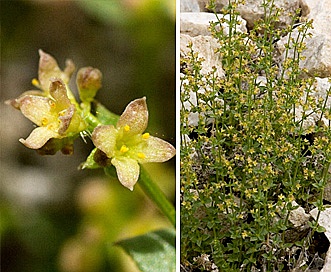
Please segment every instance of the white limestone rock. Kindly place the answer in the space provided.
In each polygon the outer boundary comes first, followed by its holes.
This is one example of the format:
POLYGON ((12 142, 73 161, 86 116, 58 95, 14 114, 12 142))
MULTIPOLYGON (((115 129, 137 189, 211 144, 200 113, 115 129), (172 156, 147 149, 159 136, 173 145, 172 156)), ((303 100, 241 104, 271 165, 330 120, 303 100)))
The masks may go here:
POLYGON ((200 7, 198 1, 199 0, 181 0, 180 3, 180 12, 200 12, 200 7))
MULTIPOLYGON (((180 33, 185 34, 192 36, 196 36, 200 35, 205 36, 210 36, 211 34, 209 30, 210 22, 218 22, 216 15, 214 13, 202 12, 184 12, 180 14, 180 33)), ((238 31, 243 32, 247 32, 246 21, 239 17, 237 18, 240 23, 238 27, 238 31)), ((225 22, 222 25, 226 35, 228 32, 228 26, 225 22)), ((217 14, 221 18, 229 19, 229 15, 217 14)))
POLYGON ((210 36, 200 36, 192 37, 181 33, 180 38, 180 54, 181 58, 185 58, 188 54, 190 50, 187 45, 192 42, 192 47, 193 51, 198 53, 199 58, 203 58, 204 60, 202 63, 201 74, 205 75, 212 71, 212 67, 216 67, 217 71, 216 76, 220 77, 224 77, 224 72, 222 68, 220 56, 214 51, 219 47, 219 45, 216 39, 210 36))
MULTIPOLYGON (((331 108, 331 97, 330 93, 328 96, 328 93, 331 87, 331 83, 328 80, 328 78, 318 78, 318 77, 314 79, 316 79, 315 88, 315 92, 311 94, 316 100, 322 99, 324 105, 324 101, 326 110, 331 108)), ((303 113, 304 114, 309 116, 304 120, 303 121, 303 128, 304 130, 308 129, 313 126, 316 126, 317 123, 320 119, 320 113, 315 112, 311 112, 313 111, 308 109, 309 110, 304 111, 302 107, 297 107, 296 110, 296 114, 295 118, 297 122, 298 121, 302 120, 303 113)), ((329 120, 323 115, 321 120, 324 124, 325 126, 329 126, 329 124, 330 120, 329 120)))
MULTIPOLYGON (((300 67, 308 70, 308 76, 317 76, 322 78, 331 76, 331 23, 330 25, 331 17, 331 1, 327 0, 316 1, 314 0, 306 0, 307 7, 305 12, 311 11, 306 17, 309 19, 313 19, 313 28, 309 31, 312 35, 312 37, 305 40, 307 49, 302 52, 302 56, 304 56, 305 60, 300 61, 300 67)), ((288 42, 288 36, 286 36, 277 43, 277 45, 283 53, 285 49, 284 45, 288 42)), ((296 28, 291 35, 294 39, 299 35, 296 28)), ((284 52, 282 58, 284 58, 284 52)))
POLYGON ((212 13, 200 12, 182 12, 180 15, 180 32, 184 34, 187 34, 193 37, 194 36, 202 35, 205 36, 209 36, 211 35, 209 31, 210 22, 216 22, 217 20, 216 16, 212 13))
MULTIPOLYGON (((297 228, 299 227, 307 224, 309 220, 310 216, 309 214, 306 214, 304 208, 300 207, 299 207, 294 210, 291 211, 289 216, 289 220, 293 225, 293 226, 297 228)), ((300 206, 294 201, 293 200, 292 205, 295 207, 300 206)))
MULTIPOLYGON (((215 52, 219 45, 216 39, 210 36, 200 36, 192 37, 181 33, 180 38, 180 51, 181 59, 184 60, 186 56, 188 56, 190 50, 191 50, 188 46, 189 43, 192 43, 192 50, 197 53, 199 58, 203 58, 201 65, 201 74, 206 76, 213 71, 212 67, 216 67, 215 77, 224 77, 224 72, 221 65, 221 59, 219 55, 215 52)), ((193 126, 198 126, 199 118, 200 115, 204 116, 204 113, 190 112, 188 119, 188 125, 193 126)), ((190 93, 189 101, 184 102, 184 106, 186 110, 191 110, 191 105, 196 106, 198 101, 195 93, 190 93)), ((198 92, 204 94, 206 86, 201 86, 198 92)), ((207 123, 214 121, 208 118, 207 123)), ((184 79, 183 84, 188 84, 184 79)), ((199 102, 204 103, 203 100, 199 102)))
MULTIPOLYGON (((264 14, 264 9, 262 6, 263 0, 246 0, 244 5, 238 5, 238 11, 243 19, 247 21, 248 28, 251 29, 253 26, 255 21, 261 18, 263 18, 264 14)), ((302 5, 303 1, 295 0, 275 0, 274 3, 276 8, 280 8, 284 9, 284 12, 281 12, 279 20, 277 24, 278 27, 283 28, 291 23, 291 19, 288 15, 289 12, 295 13, 293 12, 300 7, 300 1, 302 5)), ((228 0, 216 0, 216 12, 221 12, 222 8, 228 5, 228 0)), ((209 2, 209 0, 199 0, 200 8, 206 6, 209 2)))

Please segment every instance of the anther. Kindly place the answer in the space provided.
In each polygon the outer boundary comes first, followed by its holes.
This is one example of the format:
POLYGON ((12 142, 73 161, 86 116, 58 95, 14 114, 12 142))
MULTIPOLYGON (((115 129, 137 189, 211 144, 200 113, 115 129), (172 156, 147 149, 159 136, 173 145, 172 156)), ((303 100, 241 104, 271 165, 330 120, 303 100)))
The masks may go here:
POLYGON ((39 87, 40 85, 39 81, 35 78, 33 78, 31 82, 33 86, 34 85, 35 87, 39 87))
POLYGON ((120 152, 124 153, 128 151, 129 149, 127 146, 123 145, 122 146, 120 149, 120 152))
POLYGON ((147 158, 145 157, 147 156, 143 153, 139 152, 137 154, 138 158, 143 159, 147 158))
POLYGON ((48 101, 50 102, 48 102, 51 108, 55 108, 56 105, 54 101, 50 100, 48 101))
POLYGON ((41 119, 41 122, 43 126, 46 126, 48 123, 48 119, 44 117, 44 118, 41 119))
POLYGON ((151 136, 150 135, 149 133, 145 133, 142 135, 143 139, 147 139, 151 136))

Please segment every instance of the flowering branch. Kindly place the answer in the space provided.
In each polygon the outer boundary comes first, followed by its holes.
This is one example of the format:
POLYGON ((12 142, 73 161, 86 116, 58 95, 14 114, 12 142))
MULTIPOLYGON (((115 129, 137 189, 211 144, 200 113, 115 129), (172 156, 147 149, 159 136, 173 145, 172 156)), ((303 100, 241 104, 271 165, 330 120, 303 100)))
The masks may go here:
POLYGON ((17 98, 5 102, 21 111, 23 115, 38 126, 31 133, 27 139, 19 139, 26 147, 37 150, 41 155, 52 155, 60 150, 65 154, 73 154, 73 141, 82 134, 90 135, 95 147, 81 168, 96 168, 103 167, 109 176, 109 170, 115 168, 117 177, 121 184, 132 191, 138 180, 145 193, 153 200, 175 226, 175 211, 172 205, 146 172, 140 165, 149 162, 164 162, 172 158, 175 154, 175 148, 169 143, 146 132, 148 121, 148 111, 145 97, 130 102, 120 117, 109 111, 99 103, 95 102, 94 98, 101 85, 102 74, 98 69, 87 67, 80 69, 77 74, 76 82, 81 103, 78 103, 67 85, 74 70, 74 65, 69 59, 66 63, 66 68, 62 71, 53 57, 39 49, 40 57, 38 79, 33 79, 31 84, 40 89, 26 92, 17 98), (98 109, 95 114, 91 113, 91 103, 96 103, 98 109))

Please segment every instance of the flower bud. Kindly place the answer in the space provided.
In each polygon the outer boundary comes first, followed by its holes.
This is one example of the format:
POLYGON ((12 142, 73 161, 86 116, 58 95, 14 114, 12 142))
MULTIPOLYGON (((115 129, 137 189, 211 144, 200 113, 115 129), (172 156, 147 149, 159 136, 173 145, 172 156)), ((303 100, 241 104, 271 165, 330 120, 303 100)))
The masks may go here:
POLYGON ((101 87, 102 74, 98 69, 90 67, 84 67, 79 70, 77 76, 77 84, 81 101, 90 103, 89 102, 93 101, 94 98, 97 92, 101 87))

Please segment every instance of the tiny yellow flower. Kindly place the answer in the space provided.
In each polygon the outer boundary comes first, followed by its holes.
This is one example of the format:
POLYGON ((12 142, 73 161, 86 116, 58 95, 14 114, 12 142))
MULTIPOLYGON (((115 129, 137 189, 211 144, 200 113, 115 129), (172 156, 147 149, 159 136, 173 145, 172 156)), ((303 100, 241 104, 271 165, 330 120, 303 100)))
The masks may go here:
POLYGON ((248 232, 245 230, 244 230, 241 235, 242 235, 242 237, 244 240, 247 236, 248 238, 248 232))
POLYGON ((27 139, 20 139, 19 141, 29 148, 38 150, 44 148, 43 154, 53 154, 58 150, 64 148, 68 150, 72 145, 68 139, 61 141, 51 141, 46 148, 45 146, 47 142, 52 139, 62 139, 70 137, 75 137, 86 128, 86 124, 77 112, 74 104, 72 104, 67 95, 67 90, 65 85, 62 80, 54 78, 50 80, 49 97, 46 97, 38 95, 25 95, 9 102, 12 104, 14 103, 24 116, 37 125, 38 127, 33 130, 27 139))
POLYGON ((148 123, 148 111, 146 103, 146 97, 132 101, 128 105, 119 120, 116 126, 108 125, 101 125, 96 127, 92 134, 92 141, 97 148, 106 154, 109 159, 111 164, 116 168, 118 178, 122 185, 132 190, 139 177, 140 168, 139 164, 150 162, 164 162, 172 158, 175 154, 175 148, 167 142, 159 138, 151 136, 149 133, 144 133, 148 123))
POLYGON ((47 94, 49 93, 50 81, 51 78, 57 78, 61 79, 64 84, 68 84, 73 73, 75 69, 74 63, 70 60, 66 60, 66 68, 62 71, 59 67, 57 61, 50 55, 44 52, 40 48, 39 52, 40 58, 39 60, 38 79, 32 79, 32 84, 42 90, 47 94))
POLYGON ((281 200, 285 199, 284 195, 283 194, 279 194, 281 195, 278 195, 279 200, 281 200))

